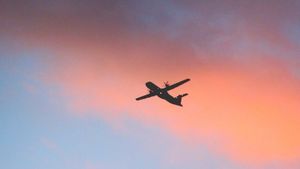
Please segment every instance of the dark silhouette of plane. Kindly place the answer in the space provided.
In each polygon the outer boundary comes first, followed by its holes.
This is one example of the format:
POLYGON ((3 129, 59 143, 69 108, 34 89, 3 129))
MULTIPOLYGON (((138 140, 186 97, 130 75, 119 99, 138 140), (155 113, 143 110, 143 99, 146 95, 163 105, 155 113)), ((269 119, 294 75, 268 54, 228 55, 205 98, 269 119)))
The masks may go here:
POLYGON ((167 81, 165 84, 165 87, 163 88, 158 87, 158 86, 151 82, 150 81, 146 83, 146 86, 149 90, 149 94, 136 98, 137 101, 140 100, 155 96, 161 97, 160 98, 165 100, 172 104, 180 106, 184 106, 181 103, 183 97, 188 95, 187 93, 180 95, 179 95, 176 97, 171 96, 168 92, 168 91, 173 89, 189 81, 190 81, 190 79, 186 79, 171 85, 169 85, 167 81))

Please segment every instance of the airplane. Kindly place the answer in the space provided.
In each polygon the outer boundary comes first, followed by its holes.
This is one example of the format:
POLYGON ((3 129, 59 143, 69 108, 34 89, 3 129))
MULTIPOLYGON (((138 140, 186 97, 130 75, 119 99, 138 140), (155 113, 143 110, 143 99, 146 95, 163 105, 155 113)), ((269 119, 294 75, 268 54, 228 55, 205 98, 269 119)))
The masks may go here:
POLYGON ((171 85, 166 82, 165 83, 165 87, 163 88, 158 87, 158 86, 151 82, 150 81, 145 84, 146 86, 149 90, 149 94, 136 98, 137 101, 155 96, 161 97, 160 98, 165 100, 172 104, 179 106, 183 106, 181 103, 183 97, 188 95, 187 93, 179 95, 176 97, 171 96, 168 92, 168 91, 173 89, 189 81, 190 81, 190 79, 186 79, 171 85))

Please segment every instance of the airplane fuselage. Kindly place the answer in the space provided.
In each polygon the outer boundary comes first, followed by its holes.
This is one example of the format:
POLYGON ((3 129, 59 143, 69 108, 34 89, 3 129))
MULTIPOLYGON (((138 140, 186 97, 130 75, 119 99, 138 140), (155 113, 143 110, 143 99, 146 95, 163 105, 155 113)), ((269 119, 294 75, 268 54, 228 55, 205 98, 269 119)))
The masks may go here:
POLYGON ((154 84, 155 83, 149 82, 148 83, 147 81, 146 86, 150 91, 150 93, 152 93, 165 100, 172 104, 180 106, 182 106, 181 101, 181 97, 177 96, 179 97, 174 97, 169 94, 166 90, 162 89, 154 84))
POLYGON ((171 85, 167 82, 165 83, 165 87, 163 88, 158 87, 158 86, 151 82, 150 81, 145 84, 148 89, 149 89, 149 93, 147 94, 136 98, 137 101, 149 98, 154 96, 158 96, 160 98, 165 100, 170 103, 175 105, 182 106, 181 102, 183 97, 188 95, 188 93, 181 94, 175 97, 174 97, 168 93, 168 91, 173 89, 191 80, 189 79, 185 79, 171 85))

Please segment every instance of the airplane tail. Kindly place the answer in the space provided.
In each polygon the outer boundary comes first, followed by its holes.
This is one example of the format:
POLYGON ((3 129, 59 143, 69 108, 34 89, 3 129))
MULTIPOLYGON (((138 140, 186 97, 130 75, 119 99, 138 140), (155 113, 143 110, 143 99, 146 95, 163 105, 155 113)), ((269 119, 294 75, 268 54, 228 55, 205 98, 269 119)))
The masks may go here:
POLYGON ((187 96, 189 94, 187 93, 183 94, 182 93, 181 97, 187 96))
POLYGON ((187 94, 189 93, 184 93, 186 94, 178 95, 177 97, 179 104, 178 105, 182 106, 181 101, 182 101, 182 97, 189 95, 187 94))

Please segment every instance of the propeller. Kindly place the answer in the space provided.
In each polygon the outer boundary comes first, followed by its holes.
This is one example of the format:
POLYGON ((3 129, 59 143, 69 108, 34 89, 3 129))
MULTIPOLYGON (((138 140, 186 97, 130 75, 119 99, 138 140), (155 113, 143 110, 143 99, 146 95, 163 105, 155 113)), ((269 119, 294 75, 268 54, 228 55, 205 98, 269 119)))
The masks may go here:
POLYGON ((165 84, 164 85, 167 87, 169 86, 169 82, 167 81, 163 83, 165 84))

